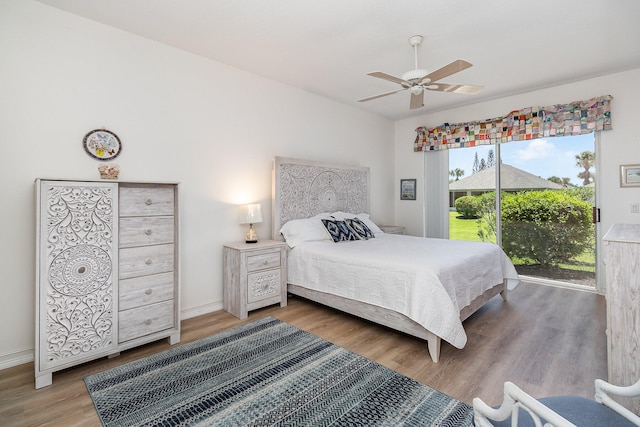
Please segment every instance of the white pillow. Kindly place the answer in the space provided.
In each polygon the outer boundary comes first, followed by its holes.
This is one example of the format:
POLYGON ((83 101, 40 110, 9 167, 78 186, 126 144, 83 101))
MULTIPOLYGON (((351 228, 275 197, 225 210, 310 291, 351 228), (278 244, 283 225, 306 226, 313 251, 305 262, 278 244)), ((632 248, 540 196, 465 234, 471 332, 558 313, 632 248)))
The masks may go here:
POLYGON ((337 211, 331 214, 329 214, 333 217, 338 220, 343 220, 346 218, 353 218, 357 215, 350 213, 348 213, 340 211, 337 211))
POLYGON ((360 213, 362 214, 357 214, 356 217, 364 222, 371 231, 375 234, 379 233, 383 233, 383 231, 370 219, 369 215, 365 213, 360 213))
POLYGON ((364 213, 357 214, 347 213, 340 211, 338 211, 331 214, 334 218, 341 220, 348 218, 358 218, 363 221, 368 228, 375 234, 380 233, 384 233, 370 218, 368 214, 364 213))
POLYGON ((281 228, 280 232, 291 249, 303 242, 308 241, 331 240, 320 219, 323 215, 317 215, 316 217, 303 219, 290 220, 281 228))

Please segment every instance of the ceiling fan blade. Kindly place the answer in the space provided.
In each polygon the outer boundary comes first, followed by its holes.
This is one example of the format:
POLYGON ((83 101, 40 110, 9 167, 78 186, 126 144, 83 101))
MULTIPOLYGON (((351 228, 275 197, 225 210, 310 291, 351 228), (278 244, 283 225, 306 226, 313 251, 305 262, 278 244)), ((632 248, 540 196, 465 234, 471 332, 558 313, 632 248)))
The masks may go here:
POLYGON ((410 109, 415 109, 420 108, 424 106, 424 91, 420 91, 420 93, 418 94, 411 93, 410 105, 410 109))
POLYGON ((461 71, 468 68, 472 66, 472 64, 466 61, 459 59, 429 74, 423 78, 420 82, 421 85, 423 83, 436 82, 441 79, 461 71))
POLYGON ((461 85, 441 83, 433 83, 424 87, 428 90, 445 92, 449 92, 467 94, 475 94, 479 92, 483 89, 483 86, 467 85, 461 85))
POLYGON ((386 96, 402 91, 406 90, 406 88, 403 88, 392 91, 373 96, 358 100, 358 102, 363 102, 375 99, 386 96))
POLYGON ((406 85, 410 86, 412 84, 400 78, 381 72, 372 72, 367 74, 367 75, 379 78, 400 84, 404 86, 406 85))

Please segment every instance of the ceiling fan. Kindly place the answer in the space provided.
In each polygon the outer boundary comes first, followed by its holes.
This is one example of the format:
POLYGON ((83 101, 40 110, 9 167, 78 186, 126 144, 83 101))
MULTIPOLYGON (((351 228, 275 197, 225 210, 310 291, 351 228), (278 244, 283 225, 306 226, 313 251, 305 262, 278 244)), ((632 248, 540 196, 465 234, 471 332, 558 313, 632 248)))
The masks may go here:
POLYGON ((433 72, 429 73, 427 70, 418 68, 418 56, 417 49, 421 44, 424 38, 420 35, 415 35, 409 38, 409 43, 414 49, 415 65, 415 69, 404 73, 400 78, 381 72, 372 72, 367 75, 379 78, 396 83, 400 84, 403 88, 358 100, 358 102, 363 102, 386 96, 409 89, 411 93, 410 105, 410 109, 416 109, 424 106, 424 91, 427 90, 468 94, 474 94, 483 89, 483 86, 464 85, 440 83, 439 80, 473 66, 469 62, 459 59, 433 72))

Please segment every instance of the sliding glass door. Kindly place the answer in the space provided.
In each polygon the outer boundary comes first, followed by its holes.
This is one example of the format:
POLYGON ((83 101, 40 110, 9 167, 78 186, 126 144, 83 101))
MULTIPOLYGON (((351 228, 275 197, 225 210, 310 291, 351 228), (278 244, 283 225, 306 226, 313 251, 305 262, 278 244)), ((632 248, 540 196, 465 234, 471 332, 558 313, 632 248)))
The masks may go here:
POLYGON ((536 280, 595 288, 596 280, 595 226, 592 216, 596 202, 595 139, 593 134, 530 140, 449 150, 449 235, 450 239, 498 242, 513 261, 520 275, 536 280))

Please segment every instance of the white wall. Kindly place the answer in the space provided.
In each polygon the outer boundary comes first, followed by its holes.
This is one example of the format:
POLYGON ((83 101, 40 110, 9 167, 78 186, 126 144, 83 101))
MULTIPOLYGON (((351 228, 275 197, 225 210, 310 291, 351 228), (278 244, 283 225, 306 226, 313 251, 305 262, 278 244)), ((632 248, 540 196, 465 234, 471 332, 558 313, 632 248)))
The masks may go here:
POLYGON ((0 142, 2 150, 0 223, 4 225, 0 247, 0 325, 0 368, 32 359, 34 336, 34 285, 35 247, 34 178, 97 179, 99 162, 90 158, 82 149, 82 138, 89 130, 104 127, 117 133, 124 147, 115 163, 121 164, 121 180, 176 181, 181 183, 182 312, 186 317, 222 308, 222 244, 244 238, 245 228, 237 224, 237 204, 262 202, 265 222, 256 226, 259 238, 270 238, 271 160, 275 155, 371 167, 371 218, 382 223, 393 223, 394 174, 393 123, 374 115, 251 74, 30 1, 22 0, 1 0, 0 7, 0 142))
MULTIPOLYGON (((514 110, 531 106, 544 106, 588 99, 603 95, 612 95, 611 109, 613 130, 601 132, 600 166, 597 171, 597 176, 600 181, 599 204, 601 211, 601 229, 604 233, 615 223, 640 223, 640 215, 631 213, 630 204, 640 202, 640 188, 621 188, 619 184, 619 166, 623 164, 640 164, 640 144, 638 115, 640 98, 640 69, 636 69, 598 78, 475 104, 470 106, 435 113, 395 122, 395 131, 396 181, 402 178, 418 178, 418 197, 424 189, 424 175, 423 156, 434 153, 413 153, 413 144, 416 135, 415 130, 420 125, 431 127, 437 126, 445 122, 454 123, 485 119, 505 115, 514 110)), ((407 233, 417 235, 423 235, 422 213, 423 209, 423 198, 414 202, 400 201, 396 196, 396 222, 407 227, 407 233)))

